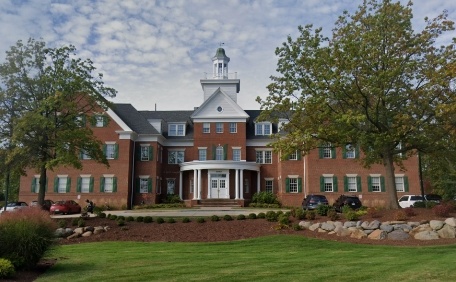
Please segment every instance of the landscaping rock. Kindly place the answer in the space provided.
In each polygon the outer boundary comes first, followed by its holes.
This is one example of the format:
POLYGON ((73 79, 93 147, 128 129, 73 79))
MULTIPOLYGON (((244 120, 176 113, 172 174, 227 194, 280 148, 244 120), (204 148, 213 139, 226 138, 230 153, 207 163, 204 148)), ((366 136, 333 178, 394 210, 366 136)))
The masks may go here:
POLYGON ((456 227, 456 220, 453 216, 452 218, 448 218, 445 220, 445 224, 446 224, 452 227, 456 227))
POLYGON ((406 240, 410 238, 410 235, 402 230, 395 230, 387 234, 387 239, 394 240, 406 240))
POLYGON ((434 230, 439 230, 443 227, 445 223, 443 221, 437 220, 431 220, 429 223, 430 227, 434 230))
POLYGON ((387 232, 379 229, 375 229, 377 230, 373 230, 371 234, 368 235, 369 240, 370 239, 377 240, 382 240, 387 238, 387 232))
POLYGON ((437 232, 435 231, 421 231, 423 232, 416 233, 414 236, 415 239, 420 240, 434 240, 439 239, 439 236, 437 232))
POLYGON ((438 234, 440 238, 456 238, 456 233, 455 228, 447 224, 445 224, 442 228, 437 231, 438 234))
POLYGON ((392 232, 394 229, 395 228, 391 225, 389 224, 381 224, 379 228, 380 228, 380 230, 386 231, 388 233, 392 232))

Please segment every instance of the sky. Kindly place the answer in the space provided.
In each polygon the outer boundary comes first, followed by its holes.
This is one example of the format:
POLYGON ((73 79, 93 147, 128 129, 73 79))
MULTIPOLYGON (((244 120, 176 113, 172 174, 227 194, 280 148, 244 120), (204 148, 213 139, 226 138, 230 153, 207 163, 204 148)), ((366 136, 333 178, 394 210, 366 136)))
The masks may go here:
MULTIPOLYGON (((98 72, 102 73, 105 84, 117 90, 117 96, 110 100, 116 103, 129 103, 139 110, 191 110, 203 104, 203 93, 200 82, 212 69, 212 59, 218 47, 222 46, 230 60, 228 73, 236 73, 241 82, 238 103, 244 110, 260 109, 260 105, 255 100, 258 95, 264 99, 268 96, 267 85, 271 82, 270 75, 276 75, 277 59, 275 49, 285 42, 288 35, 295 39, 298 34, 298 26, 310 24, 323 28, 323 33, 329 36, 336 20, 346 10, 354 13, 363 0, 144 0, 0 0, 0 62, 4 62, 8 50, 19 40, 26 42, 29 38, 45 41, 48 47, 75 46, 79 58, 92 60, 98 72)), ((424 17, 434 18, 444 10, 448 11, 450 20, 456 21, 456 0, 415 0, 413 7, 413 28, 420 31, 424 25, 424 17)), ((448 44, 456 33, 441 39, 448 44)))

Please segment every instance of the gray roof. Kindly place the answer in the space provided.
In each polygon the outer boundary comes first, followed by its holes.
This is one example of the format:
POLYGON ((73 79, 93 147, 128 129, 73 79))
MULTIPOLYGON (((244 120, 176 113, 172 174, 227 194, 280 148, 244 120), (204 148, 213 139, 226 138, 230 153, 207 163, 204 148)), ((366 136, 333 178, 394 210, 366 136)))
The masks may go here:
POLYGON ((130 104, 113 104, 112 109, 130 128, 138 134, 160 134, 147 120, 143 115, 139 112, 130 104))

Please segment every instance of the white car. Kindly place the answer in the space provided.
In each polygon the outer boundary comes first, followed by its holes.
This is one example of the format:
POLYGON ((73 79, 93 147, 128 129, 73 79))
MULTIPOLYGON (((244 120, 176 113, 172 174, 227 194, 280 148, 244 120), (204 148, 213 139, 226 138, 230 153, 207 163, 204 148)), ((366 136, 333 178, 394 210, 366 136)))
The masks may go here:
POLYGON ((422 196, 418 195, 404 195, 398 200, 399 204, 400 207, 405 208, 409 207, 413 207, 414 203, 419 202, 423 202, 424 200, 422 196))
POLYGON ((7 212, 16 211, 16 210, 29 207, 27 203, 23 202, 9 202, 7 205, 5 210, 4 210, 3 206, 0 210, 0 214, 5 211, 5 212, 7 212))

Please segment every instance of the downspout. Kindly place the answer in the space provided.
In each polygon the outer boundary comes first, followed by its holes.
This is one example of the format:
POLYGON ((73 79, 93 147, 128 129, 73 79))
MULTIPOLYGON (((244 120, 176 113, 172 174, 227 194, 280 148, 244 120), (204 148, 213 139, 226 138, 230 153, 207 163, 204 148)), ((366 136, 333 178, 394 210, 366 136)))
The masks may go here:
POLYGON ((308 155, 302 155, 302 151, 301 154, 301 156, 303 160, 303 184, 304 198, 308 197, 307 196, 307 191, 306 187, 307 181, 306 164, 306 158, 307 160, 306 156, 308 155))
POLYGON ((130 205, 130 209, 133 209, 133 205, 134 189, 134 185, 135 167, 135 158, 136 152, 135 154, 136 148, 136 141, 133 140, 133 150, 132 163, 132 167, 131 172, 132 170, 131 181, 131 194, 130 205))

